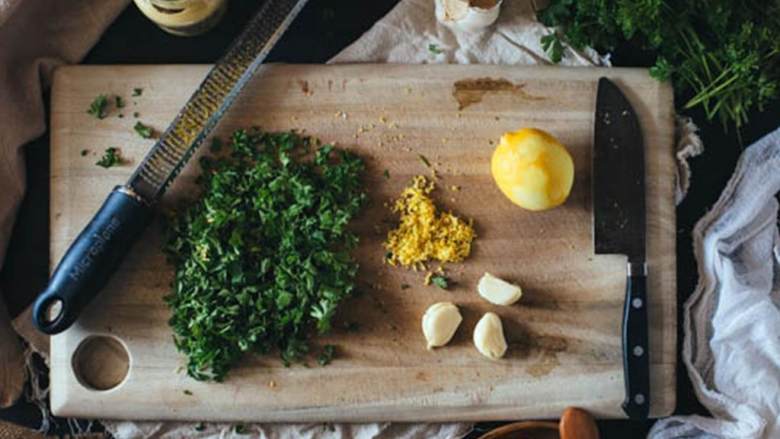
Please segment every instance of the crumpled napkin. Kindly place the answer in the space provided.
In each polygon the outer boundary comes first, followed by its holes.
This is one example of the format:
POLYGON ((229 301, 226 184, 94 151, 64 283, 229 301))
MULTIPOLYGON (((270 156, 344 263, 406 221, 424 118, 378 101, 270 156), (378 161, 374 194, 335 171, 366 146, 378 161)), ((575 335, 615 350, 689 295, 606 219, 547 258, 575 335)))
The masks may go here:
POLYGON ((699 401, 713 413, 713 418, 698 416, 676 416, 656 422, 649 436, 654 439, 686 438, 707 439, 712 438, 739 439, 780 438, 780 236, 778 232, 778 203, 776 196, 780 190, 780 128, 746 149, 739 161, 732 177, 717 203, 697 224, 693 232, 695 254, 698 262, 699 284, 684 306, 684 332, 683 357, 699 401))

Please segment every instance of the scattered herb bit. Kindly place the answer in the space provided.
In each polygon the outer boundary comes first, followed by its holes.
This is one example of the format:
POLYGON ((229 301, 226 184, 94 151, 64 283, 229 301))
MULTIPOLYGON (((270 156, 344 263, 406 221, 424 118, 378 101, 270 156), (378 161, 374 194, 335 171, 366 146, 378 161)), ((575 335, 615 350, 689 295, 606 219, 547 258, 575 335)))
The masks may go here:
POLYGON ((132 96, 134 97, 141 96, 143 91, 143 89, 141 88, 133 88, 132 96))
POLYGON ((400 288, 402 289, 400 290, 406 290, 412 287, 408 284, 401 284, 400 288))
POLYGON ((187 374, 198 380, 222 380, 231 368, 248 352, 267 354, 277 350, 285 366, 300 360, 308 351, 312 335, 328 333, 338 304, 354 293, 357 265, 351 255, 359 239, 347 227, 366 200, 360 178, 364 169, 364 162, 352 153, 327 145, 319 147, 312 157, 302 154, 305 137, 293 132, 273 133, 239 130, 234 133, 226 147, 231 152, 218 158, 206 157, 201 159, 202 174, 198 180, 201 198, 169 218, 166 224, 165 250, 176 271, 172 291, 165 299, 171 310, 170 322, 178 350, 187 355, 187 374))
POLYGON ((125 117, 123 116, 125 115, 121 113, 116 117, 121 118, 125 117))
POLYGON ((221 150, 223 146, 223 142, 219 138, 215 137, 211 139, 210 151, 213 153, 217 153, 221 150))
POLYGON ((432 284, 442 289, 447 289, 449 285, 448 279, 444 276, 440 275, 435 275, 430 278, 432 284))
POLYGON ((153 133, 153 129, 139 121, 134 125, 134 130, 143 138, 147 139, 152 137, 153 133))
POLYGON ((138 112, 134 112, 133 115, 134 118, 138 118, 140 115, 140 113, 138 112))
POLYGON ((122 97, 120 96, 115 96, 115 105, 117 108, 121 108, 125 107, 125 103, 122 97))
POLYGON ((542 37, 541 42, 542 47, 549 56, 551 61, 557 64, 562 60, 564 47, 559 37, 553 32, 549 34, 542 37))
POLYGON ((106 110, 108 103, 108 99, 106 95, 101 94, 94 98, 89 107, 86 113, 90 114, 99 119, 102 119, 106 117, 106 110))
POLYGON ((203 423, 198 423, 197 425, 196 423, 195 429, 196 431, 201 432, 205 430, 206 428, 205 424, 203 423))
POLYGON ((89 150, 87 149, 82 149, 80 153, 80 154, 82 157, 87 155, 89 152, 89 150))
POLYGON ((419 153, 419 158, 425 166, 430 168, 431 167, 431 163, 430 162, 424 155, 420 154, 419 153))
POLYGON ((334 356, 335 350, 335 345, 325 345, 319 356, 317 361, 320 366, 324 366, 329 364, 332 360, 334 356))
POLYGON ((122 163, 122 160, 119 149, 115 147, 110 147, 105 150, 103 156, 95 164, 107 169, 122 163))
POLYGON ((383 173, 384 178, 386 179, 390 179, 390 175, 389 170, 385 169, 383 173))
POLYGON ((436 55, 443 53, 443 50, 440 48, 435 44, 429 44, 428 47, 428 51, 433 54, 436 55))
POLYGON ((780 4, 775 0, 759 0, 748 2, 725 0, 552 0, 540 14, 540 21, 561 31, 559 36, 544 35, 542 42, 554 51, 559 39, 577 49, 589 46, 603 52, 613 51, 619 45, 626 44, 626 50, 645 51, 655 57, 655 64, 650 71, 651 75, 660 80, 670 79, 675 88, 675 94, 683 109, 702 107, 708 119, 718 118, 724 125, 732 124, 738 128, 747 122, 748 112, 755 108, 759 110, 778 97, 780 90, 780 17, 780 4))
POLYGON ((238 434, 242 435, 247 433, 247 430, 245 426, 246 425, 240 424, 234 426, 234 431, 237 435, 238 434))
POLYGON ((186 390, 186 388, 183 392, 184 394, 190 396, 194 394, 189 390, 186 390))

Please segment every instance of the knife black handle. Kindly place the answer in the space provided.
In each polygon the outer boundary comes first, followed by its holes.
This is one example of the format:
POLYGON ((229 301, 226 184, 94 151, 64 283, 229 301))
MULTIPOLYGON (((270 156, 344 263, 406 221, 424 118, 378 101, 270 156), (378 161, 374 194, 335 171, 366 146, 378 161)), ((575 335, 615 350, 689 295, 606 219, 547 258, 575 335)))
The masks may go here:
POLYGON ((647 419, 649 412, 650 398, 648 328, 647 308, 646 267, 641 263, 641 269, 635 271, 630 264, 626 285, 626 295, 624 307, 622 338, 625 388, 625 399, 622 405, 622 409, 630 419, 647 419))
POLYGON ((46 289, 37 297, 33 307, 33 323, 41 331, 47 334, 55 334, 65 330, 77 319, 81 311, 97 294, 103 288, 141 233, 149 223, 153 214, 153 209, 128 188, 119 185, 110 194, 104 203, 89 223, 72 244, 59 263, 50 280, 46 289))

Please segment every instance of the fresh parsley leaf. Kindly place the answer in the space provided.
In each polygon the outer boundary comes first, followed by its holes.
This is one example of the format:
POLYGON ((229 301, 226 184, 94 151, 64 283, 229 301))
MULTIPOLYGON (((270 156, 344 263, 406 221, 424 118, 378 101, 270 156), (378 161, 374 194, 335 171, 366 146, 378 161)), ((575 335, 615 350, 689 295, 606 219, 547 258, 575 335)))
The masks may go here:
POLYGON ((324 346, 317 360, 319 365, 322 366, 328 365, 332 360, 334 356, 335 352, 335 346, 330 344, 324 346))
POLYGON ((87 113, 99 119, 102 119, 106 117, 106 111, 108 103, 108 99, 106 95, 102 94, 94 98, 89 107, 87 113))
POLYGON ((425 166, 430 168, 431 167, 431 163, 430 162, 424 155, 420 154, 418 156, 421 161, 425 166))
POLYGON ((431 54, 438 55, 444 52, 443 51, 437 44, 435 44, 432 43, 428 45, 428 50, 431 54))
POLYGON ((119 149, 115 147, 110 147, 105 150, 103 156, 95 164, 107 169, 121 164, 122 160, 119 149))
POLYGON ((542 47, 548 55, 553 63, 558 64, 562 60, 564 48, 560 39, 554 32, 549 34, 542 37, 541 40, 542 47))
POLYGON ((385 169, 383 173, 384 178, 386 179, 390 179, 390 175, 389 170, 385 169))
POLYGON ((188 396, 192 396, 193 394, 190 390, 186 390, 186 388, 183 392, 184 394, 188 396))
POLYGON ((447 289, 449 285, 449 280, 445 276, 439 275, 435 275, 431 277, 431 283, 438 287, 442 289, 447 289))
POLYGON ((247 353, 269 354, 276 351, 285 365, 300 361, 308 354, 313 336, 330 331, 337 306, 355 293, 356 263, 351 254, 359 239, 347 226, 367 200, 360 180, 364 170, 363 160, 351 153, 328 144, 315 150, 313 157, 304 153, 308 139, 294 132, 270 133, 254 130, 237 130, 224 146, 225 154, 201 159, 202 173, 198 180, 200 197, 176 212, 166 220, 164 249, 175 271, 172 290, 165 300, 171 310, 170 326, 173 330, 177 349, 187 356, 187 374, 199 380, 222 380, 233 366, 247 353))
POLYGON ((152 137, 153 133, 153 129, 139 121, 134 125, 134 129, 137 134, 143 138, 147 139, 152 137))
POLYGON ((121 108, 125 107, 125 103, 122 97, 117 95, 116 97, 115 95, 115 104, 116 108, 121 108))
POLYGON ((141 96, 143 91, 143 88, 133 88, 132 96, 134 97, 141 96))

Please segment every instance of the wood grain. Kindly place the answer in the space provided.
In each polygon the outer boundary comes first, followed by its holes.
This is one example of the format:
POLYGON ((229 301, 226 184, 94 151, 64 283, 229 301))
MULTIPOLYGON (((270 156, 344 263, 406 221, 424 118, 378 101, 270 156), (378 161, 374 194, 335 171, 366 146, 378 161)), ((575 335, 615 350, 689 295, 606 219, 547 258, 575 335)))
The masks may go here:
MULTIPOLYGON (((224 139, 236 128, 256 125, 271 130, 297 129, 356 151, 368 161, 366 187, 373 202, 358 221, 361 295, 346 303, 338 318, 361 326, 356 334, 338 329, 324 341, 338 344, 338 358, 328 367, 283 367, 276 358, 249 357, 221 384, 196 382, 177 370, 184 362, 174 347, 162 298, 167 293, 172 274, 160 250, 159 227, 151 227, 98 298, 72 329, 51 339, 52 408, 57 415, 110 418, 257 421, 477 420, 557 417, 569 405, 581 406, 600 417, 622 417, 623 379, 620 344, 620 328, 625 276, 625 257, 593 255, 591 235, 590 165, 596 81, 602 75, 615 79, 637 108, 647 144, 649 293, 652 416, 669 415, 675 404, 676 319, 673 106, 670 86, 653 81, 643 69, 616 69, 427 65, 271 65, 259 72, 214 133, 224 139), (448 267, 457 287, 447 292, 422 285, 423 274, 384 266, 381 244, 390 216, 383 204, 397 195, 415 174, 430 174, 417 155, 426 155, 442 176, 435 197, 442 207, 474 219, 479 237, 467 262, 448 267), (556 135, 572 152, 577 173, 569 202, 551 211, 533 214, 511 205, 495 187, 489 173, 489 159, 496 140, 503 132, 527 126, 539 127, 556 135), (87 336, 114 336, 129 350, 130 366, 127 380, 110 391, 93 391, 80 384, 72 369, 72 354, 87 336), (419 321, 427 305, 444 299, 460 305, 465 319, 449 347, 426 352, 419 321), (471 344, 471 333, 478 318, 489 309, 501 315, 510 345, 506 359, 493 362, 482 357, 471 344), (480 299, 474 288, 485 270, 521 284, 527 293, 515 307, 496 307, 480 299), (481 78, 505 81, 515 85, 487 91, 460 111, 453 84, 481 78)), ((51 140, 51 260, 56 263, 114 185, 123 183, 153 142, 133 133, 133 112, 141 113, 138 119, 162 131, 207 72, 208 66, 80 66, 57 69, 52 93, 51 140), (115 109, 102 121, 84 112, 97 93, 119 94, 128 102, 121 119, 115 109), (131 164, 106 170, 93 164, 107 146, 119 146, 131 164), (143 87, 143 96, 129 97, 134 87, 143 87)), ((164 200, 170 204, 190 195, 197 166, 189 166, 164 200)))

